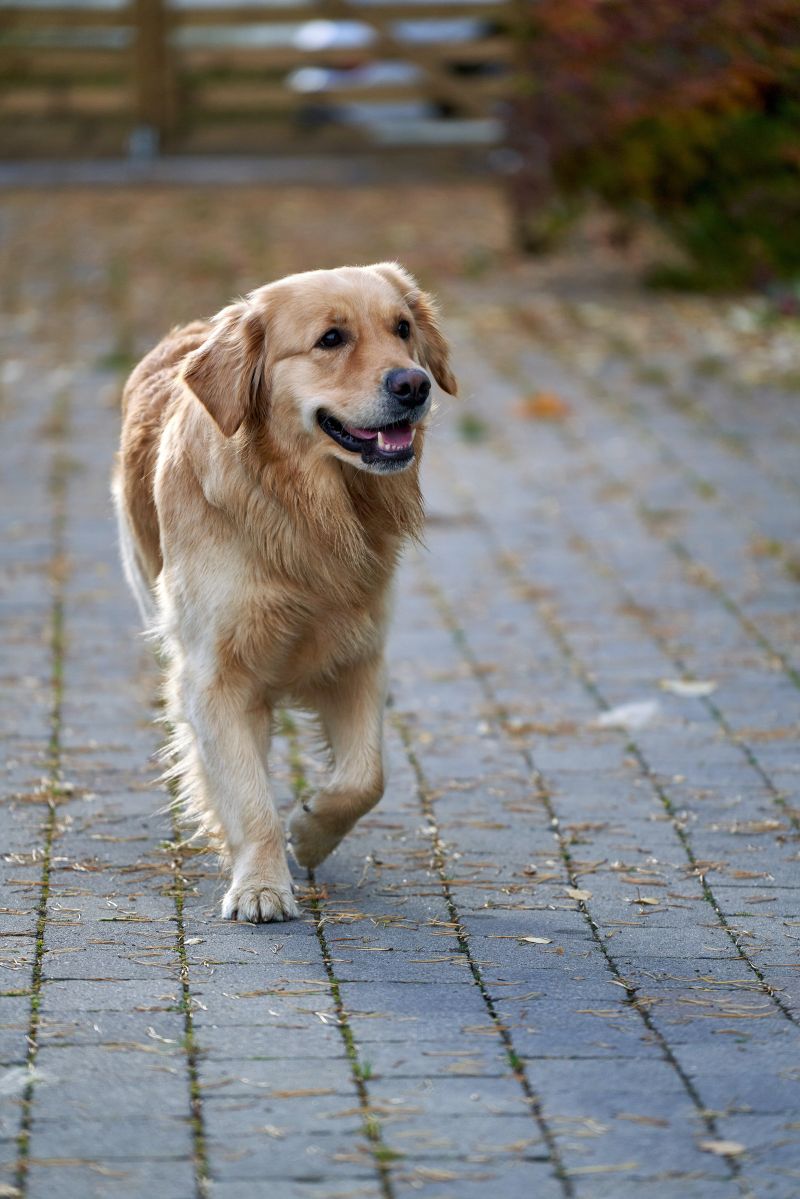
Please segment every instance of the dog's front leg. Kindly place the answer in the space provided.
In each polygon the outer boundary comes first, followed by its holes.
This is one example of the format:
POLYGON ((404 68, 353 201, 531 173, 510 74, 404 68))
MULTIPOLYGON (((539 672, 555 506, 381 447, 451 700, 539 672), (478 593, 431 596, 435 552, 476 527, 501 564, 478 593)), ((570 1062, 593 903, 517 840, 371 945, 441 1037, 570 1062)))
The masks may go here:
POLYGON ((333 756, 333 770, 327 785, 311 798, 294 809, 289 822, 291 845, 295 858, 300 865, 312 868, 324 860, 361 817, 378 803, 384 791, 383 745, 383 714, 386 690, 384 662, 380 656, 344 669, 338 679, 315 694, 312 700, 333 756))
POLYGON ((231 868, 231 883, 223 899, 222 916, 254 922, 279 921, 301 915, 293 896, 281 824, 271 796, 265 762, 269 730, 269 712, 249 708, 244 696, 218 682, 197 686, 184 668, 179 684, 180 706, 190 729, 189 771, 185 780, 189 804, 220 827, 231 868))

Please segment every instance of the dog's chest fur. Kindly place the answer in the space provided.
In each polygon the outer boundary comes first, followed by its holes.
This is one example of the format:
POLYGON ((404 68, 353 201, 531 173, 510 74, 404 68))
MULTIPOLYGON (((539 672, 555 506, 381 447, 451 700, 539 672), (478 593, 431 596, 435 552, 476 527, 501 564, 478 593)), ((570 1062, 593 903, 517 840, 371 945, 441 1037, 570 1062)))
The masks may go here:
MULTIPOLYGON (((256 475, 249 473, 239 456, 239 471, 226 466, 224 505, 215 491, 213 470, 207 474, 200 498, 205 547, 217 560, 213 575, 226 583, 204 615, 209 621, 219 668, 246 676, 271 698, 290 696, 302 703, 303 695, 346 666, 378 652, 386 636, 392 578, 404 541, 418 534, 421 511, 416 467, 396 479, 348 478, 335 463, 328 472, 311 477, 266 466, 256 475)), ((179 529, 162 507, 162 538, 169 564, 169 540, 181 541, 186 531, 184 506, 179 529)))

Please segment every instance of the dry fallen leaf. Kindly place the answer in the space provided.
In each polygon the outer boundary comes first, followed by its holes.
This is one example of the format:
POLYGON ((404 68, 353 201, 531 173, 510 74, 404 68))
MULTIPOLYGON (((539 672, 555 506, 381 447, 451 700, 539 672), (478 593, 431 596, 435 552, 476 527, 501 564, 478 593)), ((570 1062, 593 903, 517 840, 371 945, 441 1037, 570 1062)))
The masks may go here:
POLYGON ((272 1097, 280 1099, 287 1098, 297 1098, 315 1097, 336 1094, 335 1088, 299 1088, 291 1089, 275 1090, 271 1092, 272 1097))
POLYGON ((782 824, 780 820, 767 818, 762 820, 736 821, 730 826, 729 831, 734 834, 757 834, 774 831, 782 828, 782 824))
POLYGON ((639 1167, 639 1161, 627 1161, 627 1162, 616 1164, 603 1164, 587 1166, 572 1167, 569 1171, 569 1175, 585 1175, 607 1173, 626 1172, 631 1171, 639 1167))
POLYGON ((531 936, 524 936, 520 940, 527 943, 545 945, 553 943, 550 938, 531 936))
POLYGON ((647 1126, 658 1127, 669 1127, 669 1121, 663 1118, 655 1117, 632 1113, 620 1113, 616 1116, 618 1120, 623 1120, 647 1126))
POLYGON ((476 1058, 457 1061, 449 1064, 443 1068, 442 1073, 453 1075, 468 1075, 479 1074, 481 1070, 481 1064, 476 1058))
POLYGON ((588 901, 592 896, 592 891, 571 887, 565 888, 565 894, 569 897, 579 901, 588 901))
POLYGON ((661 902, 658 898, 650 896, 639 896, 634 902, 645 905, 657 905, 661 902))
POLYGON ((524 418, 528 419, 554 421, 564 421, 571 415, 570 407, 564 399, 555 392, 547 391, 539 391, 522 399, 518 407, 519 414, 524 418))
POLYGON ((419 1166, 414 1169, 414 1176, 423 1179, 430 1181, 452 1181, 458 1179, 458 1174, 453 1171, 437 1168, 419 1166))
POLYGON ((730 1140, 714 1140, 710 1139, 698 1142, 698 1147, 703 1151, 711 1153, 720 1156, 737 1156, 745 1152, 745 1146, 738 1142, 730 1140))
POLYGON ((146 1035, 152 1039, 165 1044, 178 1044, 177 1040, 164 1037, 157 1033, 153 1027, 149 1026, 146 1030, 146 1035))

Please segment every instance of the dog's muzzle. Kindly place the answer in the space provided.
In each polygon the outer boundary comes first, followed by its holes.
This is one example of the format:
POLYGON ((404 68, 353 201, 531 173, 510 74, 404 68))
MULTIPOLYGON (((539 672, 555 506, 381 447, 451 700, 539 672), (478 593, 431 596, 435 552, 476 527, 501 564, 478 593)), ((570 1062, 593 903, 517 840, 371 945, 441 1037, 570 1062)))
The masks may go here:
POLYGON ((360 426, 348 424, 322 408, 317 414, 317 420, 322 430, 344 450, 359 455, 363 464, 374 469, 400 469, 414 459, 413 443, 417 424, 428 414, 430 406, 431 382, 426 372, 418 368, 389 370, 383 381, 387 401, 380 405, 390 419, 376 425, 360 426))
POLYGON ((405 465, 414 459, 413 442, 416 430, 413 423, 406 419, 370 428, 347 425, 323 409, 317 415, 318 423, 323 431, 342 448, 349 452, 360 455, 363 463, 370 466, 393 466, 405 465))

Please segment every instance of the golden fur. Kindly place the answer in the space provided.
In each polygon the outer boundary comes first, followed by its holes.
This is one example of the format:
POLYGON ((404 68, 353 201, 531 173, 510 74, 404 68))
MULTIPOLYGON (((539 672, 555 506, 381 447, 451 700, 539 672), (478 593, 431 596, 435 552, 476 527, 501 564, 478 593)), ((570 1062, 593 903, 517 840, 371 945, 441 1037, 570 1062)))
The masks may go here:
POLYGON ((383 793, 382 719, 385 691, 384 651, 393 574, 403 542, 420 534, 423 514, 418 475, 427 406, 415 428, 411 463, 371 466, 321 429, 316 415, 323 408, 345 426, 371 430, 393 419, 387 372, 427 367, 446 392, 456 391, 433 302, 401 267, 386 263, 295 275, 258 289, 212 318, 174 330, 135 368, 124 390, 121 447, 113 484, 125 570, 146 622, 161 638, 167 664, 167 706, 182 797, 204 829, 220 841, 232 874, 222 914, 256 921, 297 916, 281 826, 271 798, 266 764, 272 718, 277 706, 288 702, 316 712, 332 753, 330 780, 309 802, 294 808, 289 824, 293 851, 300 865, 317 865, 383 793), (318 340, 330 329, 344 330, 344 344, 325 349, 318 340))

